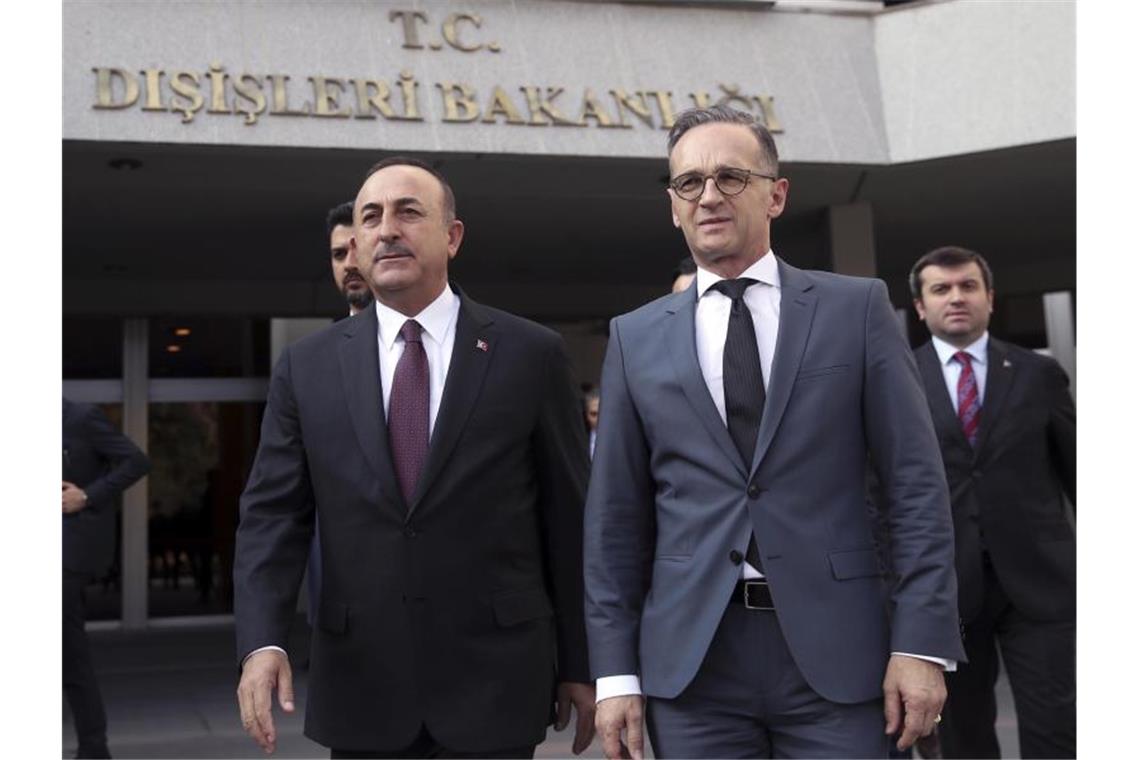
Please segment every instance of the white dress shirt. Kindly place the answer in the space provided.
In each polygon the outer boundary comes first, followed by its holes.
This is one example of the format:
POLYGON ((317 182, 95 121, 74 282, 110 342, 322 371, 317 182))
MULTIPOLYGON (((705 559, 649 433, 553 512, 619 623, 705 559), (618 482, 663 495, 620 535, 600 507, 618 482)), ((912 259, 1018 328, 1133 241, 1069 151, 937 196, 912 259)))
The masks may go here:
POLYGON ((951 402, 956 415, 958 411, 958 395, 957 388, 963 365, 953 357, 960 349, 970 355, 977 388, 979 407, 984 403, 984 398, 988 365, 987 361, 988 339, 988 330, 978 339, 962 350, 935 336, 932 336, 932 343, 938 357, 951 402))
MULTIPOLYGON (((399 337, 399 331, 408 319, 415 319, 422 328, 421 336, 429 367, 429 435, 433 432, 452 355, 460 300, 448 285, 432 303, 414 317, 409 317, 376 301, 374 303, 378 321, 377 337, 379 350, 379 366, 382 390, 382 406, 386 420, 395 369, 406 343, 399 337)), ((270 645, 253 650, 245 659, 261 651, 274 650, 286 653, 281 646, 270 645)))
POLYGON ((375 300, 375 306, 378 322, 379 365, 385 418, 387 418, 392 384, 396 366, 404 351, 405 343, 399 336, 400 330, 408 319, 415 319, 422 328, 422 340, 429 367, 429 434, 433 431, 440 404, 454 346, 455 330, 460 304, 460 300, 447 285, 438 298, 414 317, 409 317, 375 300))
MULTIPOLYGON (((707 387, 722 420, 727 425, 723 380, 723 356, 732 299, 710 287, 723 278, 698 266, 696 277, 698 299, 695 318, 696 347, 699 364, 707 387)), ((744 291, 744 301, 751 315, 756 336, 765 390, 768 390, 778 333, 781 298, 781 287, 776 255, 770 250, 739 276, 759 281, 744 291)), ((617 696, 642 694, 639 676, 630 674, 599 677, 596 682, 596 702, 617 696)), ((948 670, 955 670, 956 663, 940 658, 899 652, 894 652, 933 662, 948 670)), ((741 579, 762 578, 762 574, 747 562, 741 562, 741 579)))
MULTIPOLYGON (((722 420, 727 425, 723 376, 723 358, 731 307, 731 299, 711 286, 725 278, 698 267, 696 278, 698 299, 695 318, 695 336, 698 361, 707 387, 722 420)), ((743 298, 752 318, 758 349, 765 391, 768 389, 778 332, 780 307, 780 279, 775 255, 770 251, 742 273, 739 277, 755 279, 757 283, 746 289, 743 298)), ((762 574, 747 562, 741 562, 741 578, 762 578, 762 574)))

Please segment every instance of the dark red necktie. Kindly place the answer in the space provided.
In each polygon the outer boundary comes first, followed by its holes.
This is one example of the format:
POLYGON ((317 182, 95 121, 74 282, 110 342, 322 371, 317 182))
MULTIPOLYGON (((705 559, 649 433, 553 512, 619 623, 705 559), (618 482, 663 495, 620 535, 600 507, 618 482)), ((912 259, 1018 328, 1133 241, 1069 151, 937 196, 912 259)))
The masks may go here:
POLYGON ((422 328, 415 320, 407 320, 399 332, 406 345, 395 369, 389 401, 388 421, 389 439, 397 478, 406 501, 410 503, 427 457, 429 442, 429 380, 428 363, 421 336, 422 328))
POLYGON ((964 433, 968 441, 972 447, 976 445, 981 406, 976 377, 972 367, 970 355, 964 351, 959 351, 953 357, 962 366, 957 385, 958 417, 964 433))

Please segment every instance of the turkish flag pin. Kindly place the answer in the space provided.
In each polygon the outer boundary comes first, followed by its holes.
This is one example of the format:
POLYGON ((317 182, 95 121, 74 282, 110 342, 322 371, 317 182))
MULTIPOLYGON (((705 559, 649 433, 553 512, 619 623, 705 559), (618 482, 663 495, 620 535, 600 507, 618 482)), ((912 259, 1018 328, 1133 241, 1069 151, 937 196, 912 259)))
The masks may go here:
POLYGON ((489 350, 488 344, 485 340, 480 338, 475 341, 475 347, 479 350, 486 352, 489 350))

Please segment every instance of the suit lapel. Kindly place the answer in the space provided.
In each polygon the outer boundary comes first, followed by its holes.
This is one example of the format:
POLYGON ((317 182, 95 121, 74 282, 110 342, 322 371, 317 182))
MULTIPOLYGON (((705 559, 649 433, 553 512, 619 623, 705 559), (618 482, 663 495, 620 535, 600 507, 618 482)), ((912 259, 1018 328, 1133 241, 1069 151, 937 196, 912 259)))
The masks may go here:
POLYGON ((393 504, 404 506, 404 498, 398 487, 391 459, 379 372, 377 319, 374 307, 369 307, 365 312, 344 321, 343 337, 339 347, 342 389, 352 424, 365 457, 376 474, 385 497, 393 504))
POLYGON ((987 355, 987 369, 985 391, 979 424, 977 443, 975 454, 982 451, 994 426, 1000 418, 1000 410, 1007 396, 1017 367, 1010 361, 1006 347, 991 336, 988 342, 987 355))
POLYGON ((817 304, 817 296, 810 292, 813 284, 803 272, 778 259, 781 294, 778 336, 766 396, 766 401, 751 471, 755 471, 770 446, 788 403, 803 356, 817 304))
POLYGON ((928 342, 920 348, 917 354, 917 362, 934 424, 937 430, 944 432, 949 431, 963 447, 969 448, 969 444, 962 429, 947 388, 946 382, 938 355, 932 343, 928 342))
POLYGON ((672 365, 686 397, 699 419, 736 468, 742 477, 747 477, 744 461, 732 440, 709 392, 697 359, 695 329, 696 289, 694 285, 675 296, 666 309, 667 344, 672 365))
POLYGON ((440 406, 432 433, 428 457, 407 510, 409 515, 418 507, 430 485, 435 481, 455 446, 480 394, 485 376, 501 334, 493 327, 493 319, 482 307, 465 296, 453 283, 452 288, 460 298, 460 307, 455 330, 455 339, 440 406))

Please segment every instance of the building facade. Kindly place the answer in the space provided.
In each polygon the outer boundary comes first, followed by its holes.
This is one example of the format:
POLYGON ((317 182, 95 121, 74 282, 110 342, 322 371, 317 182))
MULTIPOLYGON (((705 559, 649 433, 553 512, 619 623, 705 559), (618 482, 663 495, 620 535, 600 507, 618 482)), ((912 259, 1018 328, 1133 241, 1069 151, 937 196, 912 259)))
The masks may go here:
POLYGON ((189 614, 226 614, 237 499, 252 457, 271 361, 285 340, 341 315, 345 306, 331 283, 323 222, 326 209, 353 197, 367 167, 387 154, 410 153, 429 160, 451 179, 468 232, 452 273, 472 297, 549 324, 565 334, 583 383, 598 379, 608 319, 666 292, 671 269, 688 250, 669 218, 664 137, 684 108, 722 102, 758 115, 774 133, 790 188, 788 209, 774 227, 775 251, 794 265, 883 278, 898 309, 910 307, 904 277, 914 259, 936 245, 957 244, 979 250, 992 262, 999 293, 993 328, 1014 341, 1052 351, 1075 379, 1073 315, 1076 251, 1075 6, 1069 2, 931 0, 888 5, 874 0, 655 2, 540 0, 129 3, 94 0, 64 4, 63 131, 64 393, 103 404, 155 461, 151 476, 125 496, 120 564, 92 593, 96 616, 131 627, 189 614))

